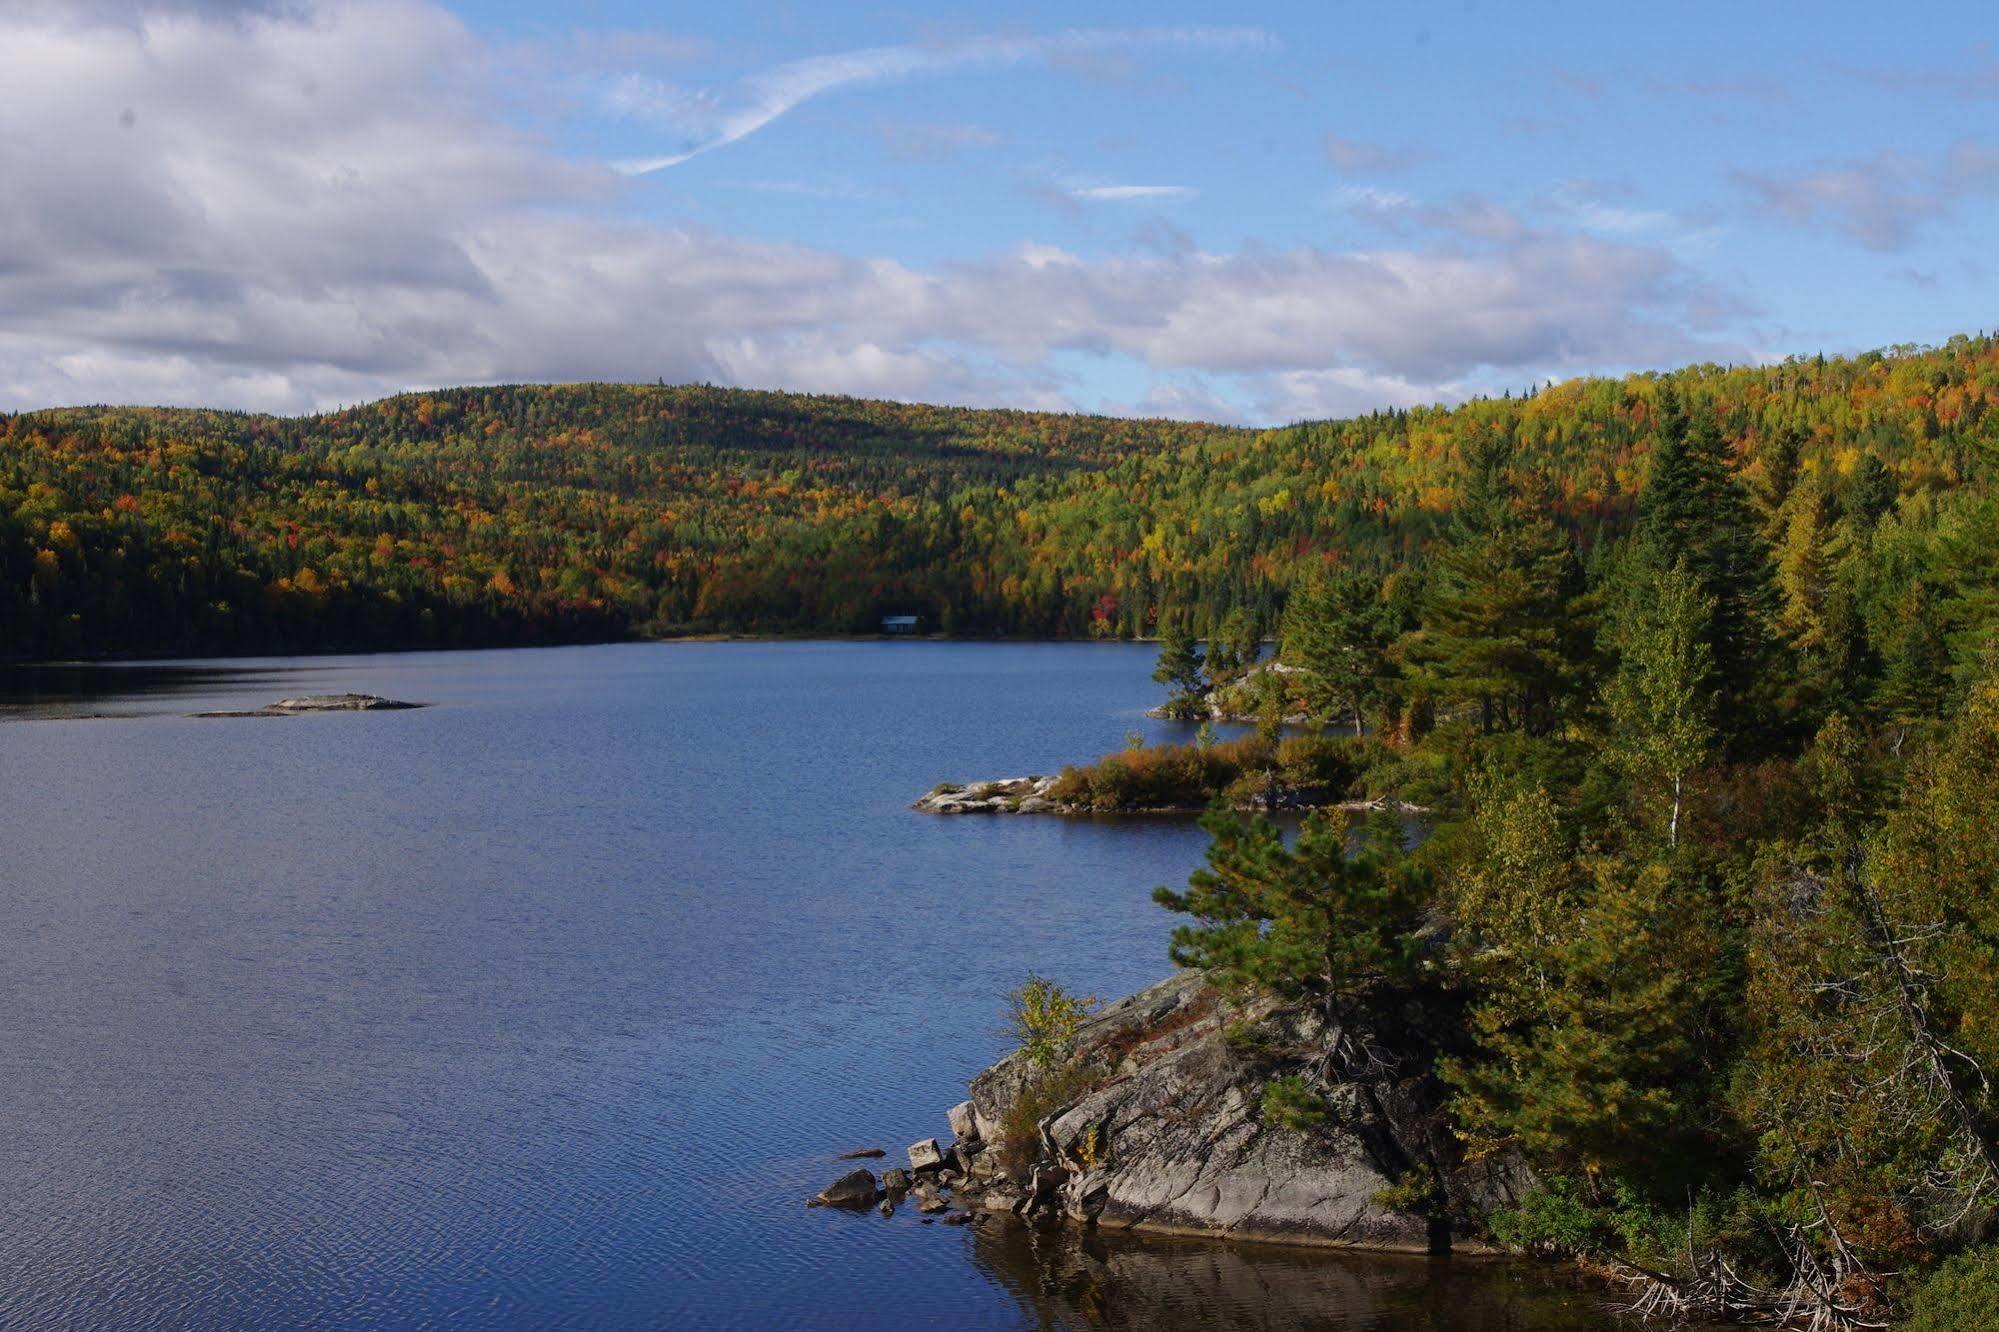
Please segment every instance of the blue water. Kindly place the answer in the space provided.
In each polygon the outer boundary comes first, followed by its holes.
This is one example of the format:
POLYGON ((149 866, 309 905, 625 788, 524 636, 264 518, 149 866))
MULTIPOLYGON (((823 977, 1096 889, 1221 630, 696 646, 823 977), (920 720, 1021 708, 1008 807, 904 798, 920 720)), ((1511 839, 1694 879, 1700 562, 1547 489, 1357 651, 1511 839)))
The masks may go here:
POLYGON ((0 684, 0 1326, 178 1327, 1197 1326, 1529 1327, 1595 1323, 1588 1298, 1512 1269, 1156 1244, 1106 1246, 802 1208, 845 1151, 936 1135, 970 1075, 999 1054, 1000 996, 1032 969, 1109 997, 1163 975, 1169 919, 1148 897, 1198 864, 1203 837, 1189 822, 923 817, 907 805, 939 780, 1038 773, 1171 728, 1141 715, 1154 696, 1148 649, 1105 645, 662 644, 215 664, 204 670, 104 670, 0 684), (185 713, 351 689, 435 704, 419 711, 266 719, 191 719, 185 713))

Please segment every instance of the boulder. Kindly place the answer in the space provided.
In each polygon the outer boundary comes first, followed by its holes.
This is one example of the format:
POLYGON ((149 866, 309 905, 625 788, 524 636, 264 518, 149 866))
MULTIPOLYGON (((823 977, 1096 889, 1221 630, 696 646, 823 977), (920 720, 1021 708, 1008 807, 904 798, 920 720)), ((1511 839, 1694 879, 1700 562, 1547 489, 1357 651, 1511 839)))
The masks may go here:
POLYGON ((929 1138, 910 1145, 908 1153, 912 1171, 919 1172, 936 1169, 943 1165, 943 1152, 936 1138, 929 1138))
POLYGON ((953 1135, 960 1145, 970 1140, 980 1137, 977 1127, 973 1103, 969 1099, 951 1108, 946 1114, 953 1135))
POLYGON ((911 1195, 916 1199, 918 1213, 927 1214, 936 1214, 948 1210, 950 1204, 934 1190, 920 1188, 911 1195))
POLYGON ((857 1169, 842 1176, 824 1189, 810 1201, 812 1205, 862 1208, 873 1205, 880 1194, 875 1175, 867 1169, 857 1169))
POLYGON ((907 1192, 912 1184, 910 1173, 898 1167, 885 1170, 881 1178, 881 1186, 887 1194, 895 1195, 907 1192))
POLYGON ((840 1154, 836 1160, 878 1159, 886 1155, 886 1150, 875 1148, 860 1149, 840 1154))

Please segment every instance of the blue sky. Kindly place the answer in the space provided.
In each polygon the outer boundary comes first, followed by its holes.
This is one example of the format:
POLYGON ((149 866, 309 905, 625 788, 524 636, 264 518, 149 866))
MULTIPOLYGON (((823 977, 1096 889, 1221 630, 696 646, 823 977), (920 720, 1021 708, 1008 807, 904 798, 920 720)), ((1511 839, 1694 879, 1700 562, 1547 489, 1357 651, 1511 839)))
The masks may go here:
POLYGON ((526 3, 521 0, 30 0, 0 23, 0 67, 17 133, 0 136, 0 171, 17 185, 0 234, 0 408, 112 398, 303 410, 409 387, 516 378, 686 379, 903 397, 1268 421, 1462 397, 1576 374, 1938 340, 1992 323, 1985 249, 1999 197, 1999 18, 1967 4, 1892 15, 1875 7, 1790 5, 992 5, 526 3))

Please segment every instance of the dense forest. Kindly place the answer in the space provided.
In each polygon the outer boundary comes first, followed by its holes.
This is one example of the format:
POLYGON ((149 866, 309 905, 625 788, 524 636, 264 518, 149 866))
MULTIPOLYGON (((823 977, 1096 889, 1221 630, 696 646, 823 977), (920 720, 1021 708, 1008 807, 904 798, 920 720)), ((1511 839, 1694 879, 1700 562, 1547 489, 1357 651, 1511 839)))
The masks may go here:
MULTIPOLYGON (((526 642, 694 632, 870 632, 884 613, 917 613, 942 632, 1163 638, 1161 676, 1183 704, 1223 685, 1253 698, 1266 744, 1230 751, 1251 764, 1299 712, 1351 751, 1325 768, 1433 811, 1423 845, 1299 836, 1216 812, 1208 867, 1162 902, 1187 916, 1173 955, 1230 987, 1279 991, 1341 1010, 1421 988, 1456 1006, 1434 1062, 1470 1150, 1524 1152, 1543 1186, 1494 1232, 1523 1250, 1581 1255, 1650 1281, 1657 1308, 1802 1315, 1824 1326, 1869 1326, 1910 1309, 1928 1327, 1976 1326, 1999 1301, 1999 810, 1999 341, 1959 337, 1943 347, 1555 384, 1528 395, 1264 431, 668 387, 515 387, 416 394, 304 420, 180 410, 76 409, 0 417, 0 656, 526 642), (1289 670, 1254 669, 1272 635, 1289 670)), ((1179 769, 1156 757, 1120 765, 1120 781, 1179 769)))
POLYGON ((869 632, 885 613, 919 613, 931 629, 963 634, 1148 636, 1175 625, 1206 635, 1236 613, 1273 629, 1292 590, 1323 570, 1413 570, 1450 526, 1480 450, 1503 442, 1510 470, 1584 556, 1629 526, 1655 445, 1662 391, 1722 433, 1732 469, 1769 513, 1785 512, 1779 546, 1834 539, 1834 519, 1861 512, 1878 553, 1855 566, 1851 611, 1879 638, 1914 567, 1950 635, 1976 634, 1985 614, 1991 447, 1999 431, 1999 344, 1963 337, 1942 348, 1557 384, 1534 394, 1256 432, 1160 421, 935 408, 837 398, 646 386, 509 387, 414 394, 308 419, 157 409, 64 409, 0 417, 0 654, 21 657, 472 644, 708 632, 869 632), (1817 498, 1807 515, 1792 492, 1817 498))
POLYGON ((697 388, 581 386, 478 389, 403 397, 302 420, 192 410, 72 409, 0 417, 0 655, 39 656, 523 643, 710 630, 838 632, 873 628, 886 609, 930 610, 937 625, 992 628, 999 622, 956 614, 946 557, 959 541, 956 497, 977 494, 1002 504, 1012 487, 1230 433, 1173 423, 964 410, 697 388))
MULTIPOLYGON (((1821 1327, 1991 1328, 1999 1298, 1999 653, 1992 568, 1999 545, 1988 484, 1990 347, 1966 341, 1943 352, 1570 388, 1452 413, 1448 498, 1406 504, 1414 479, 1382 494, 1384 525, 1348 559, 1306 565, 1279 622, 1282 672, 1262 668, 1254 603, 1202 602, 1222 618, 1202 642, 1182 617, 1164 633, 1157 677, 1187 715, 1220 689, 1260 722, 1258 738, 1119 754, 1064 779, 1141 808, 1186 785, 1285 780, 1284 719, 1304 712, 1322 744, 1345 745, 1352 792, 1422 805, 1429 837, 1413 850, 1395 819, 1360 834, 1315 815, 1296 838, 1217 808, 1206 867, 1158 900, 1193 920, 1175 930, 1172 957, 1232 992, 1316 1004, 1336 1032, 1411 1002, 1451 1017, 1428 1031, 1423 1069, 1444 1087, 1466 1151, 1524 1156, 1540 1184, 1489 1222, 1494 1237, 1522 1251, 1577 1256, 1632 1281, 1647 1312, 1821 1327), (1241 769, 1267 754, 1268 779, 1241 769)), ((1265 1087, 1266 1122, 1303 1133, 1328 1112, 1278 1060, 1265 1087)), ((1366 475, 1413 467, 1414 429, 1366 475)), ((1347 1077, 1366 1082, 1373 1053, 1335 1048, 1347 1077)), ((1442 1184, 1416 1174, 1398 1201, 1422 1206, 1442 1184)))

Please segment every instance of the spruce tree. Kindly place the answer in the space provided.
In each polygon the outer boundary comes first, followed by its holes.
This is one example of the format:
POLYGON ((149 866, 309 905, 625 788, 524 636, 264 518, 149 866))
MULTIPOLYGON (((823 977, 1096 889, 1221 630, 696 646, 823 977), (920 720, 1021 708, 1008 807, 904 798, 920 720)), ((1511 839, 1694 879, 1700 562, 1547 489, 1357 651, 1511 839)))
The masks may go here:
POLYGON ((1711 654, 1710 688, 1717 696, 1726 733, 1740 738, 1754 734, 1760 679, 1768 664, 1767 625, 1772 597, 1768 549, 1759 532, 1749 498, 1734 473, 1711 407, 1703 406, 1688 418, 1669 385, 1661 391, 1658 434, 1639 510, 1639 535, 1645 549, 1658 568, 1682 563, 1714 607, 1703 635, 1711 654))
POLYGON ((1152 678, 1170 689, 1165 709, 1169 714, 1180 717, 1190 717, 1197 714, 1201 701, 1207 690, 1203 659, 1198 640, 1184 625, 1177 622, 1162 633, 1160 654, 1152 678))
POLYGON ((1475 707, 1482 731, 1519 730, 1533 736, 1548 734, 1575 700, 1592 659, 1593 618, 1572 544, 1535 503, 1521 503, 1493 454, 1477 459, 1449 541, 1430 565, 1419 629, 1403 645, 1415 687, 1439 700, 1475 707))

